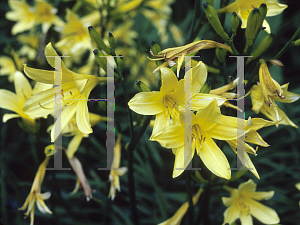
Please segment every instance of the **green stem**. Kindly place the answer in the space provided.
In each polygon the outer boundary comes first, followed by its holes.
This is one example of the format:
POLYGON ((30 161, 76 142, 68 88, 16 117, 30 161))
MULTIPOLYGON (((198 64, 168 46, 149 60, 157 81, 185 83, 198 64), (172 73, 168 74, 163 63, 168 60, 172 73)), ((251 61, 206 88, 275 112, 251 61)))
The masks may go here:
POLYGON ((189 205, 188 211, 189 223, 190 224, 194 224, 194 209, 193 200, 192 189, 191 185, 192 187, 191 181, 192 183, 191 176, 191 172, 190 170, 186 170, 186 188, 189 205))
POLYGON ((239 55, 241 54, 237 51, 233 42, 233 39, 229 39, 227 42, 231 48, 233 52, 234 55, 239 55))

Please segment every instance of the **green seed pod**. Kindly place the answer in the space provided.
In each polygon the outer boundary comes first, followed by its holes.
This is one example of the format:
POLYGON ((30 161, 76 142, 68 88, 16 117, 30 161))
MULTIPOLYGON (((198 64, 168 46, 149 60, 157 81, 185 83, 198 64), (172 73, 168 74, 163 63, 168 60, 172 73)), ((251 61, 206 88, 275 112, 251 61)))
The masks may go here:
POLYGON ((232 31, 234 35, 235 35, 239 25, 239 19, 236 13, 234 12, 233 12, 231 17, 231 21, 232 31))
POLYGON ((107 61, 106 57, 104 57, 103 53, 99 50, 95 49, 93 52, 95 56, 96 60, 96 61, 101 68, 106 72, 107 72, 107 61))
POLYGON ((227 50, 225 49, 220 48, 216 48, 215 53, 217 57, 221 64, 224 64, 225 62, 225 58, 227 54, 227 50))
POLYGON ((146 84, 141 81, 136 81, 136 87, 139 92, 151 92, 151 91, 147 86, 146 84))
POLYGON ((300 39, 299 39, 295 41, 294 42, 294 46, 300 46, 300 39))
POLYGON ((200 92, 200 93, 204 93, 209 94, 209 93, 211 90, 211 82, 210 81, 206 81, 206 83, 201 87, 200 92))
POLYGON ((106 52, 106 53, 110 55, 112 54, 112 50, 107 47, 100 35, 92 26, 88 26, 89 34, 91 38, 97 45, 100 49, 106 52))
POLYGON ((253 39, 256 33, 261 26, 261 14, 260 14, 258 9, 256 8, 250 12, 247 22, 247 25, 245 33, 245 35, 247 39, 246 45, 248 46, 252 46, 253 44, 253 39))
POLYGON ((108 41, 112 50, 114 51, 115 47, 115 40, 113 34, 110 32, 109 31, 108 37, 108 41))
POLYGON ((219 36, 226 41, 230 38, 229 37, 228 34, 224 31, 223 26, 222 26, 217 13, 213 6, 209 4, 205 3, 202 5, 204 6, 204 10, 208 20, 215 31, 219 36))
POLYGON ((124 63, 122 55, 118 55, 120 56, 116 58, 118 69, 120 72, 123 72, 123 67, 124 63))
POLYGON ((251 56, 254 56, 252 57, 247 59, 246 65, 247 64, 248 64, 253 60, 257 58, 267 50, 272 43, 274 39, 274 34, 269 34, 265 37, 264 37, 257 47, 255 48, 251 54, 251 56))

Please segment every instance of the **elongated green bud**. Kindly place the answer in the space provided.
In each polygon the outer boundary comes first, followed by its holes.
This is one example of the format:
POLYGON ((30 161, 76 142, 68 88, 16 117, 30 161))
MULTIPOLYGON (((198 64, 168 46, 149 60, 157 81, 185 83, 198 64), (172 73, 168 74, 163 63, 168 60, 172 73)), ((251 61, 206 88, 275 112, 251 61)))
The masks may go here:
POLYGON ((104 57, 103 53, 99 50, 95 49, 93 52, 95 56, 96 60, 96 61, 101 68, 106 72, 107 72, 107 61, 106 57, 104 57))
POLYGON ((251 56, 254 56, 250 58, 250 57, 248 58, 246 64, 248 64, 253 60, 257 58, 267 50, 272 43, 274 39, 274 34, 268 34, 267 36, 263 38, 261 42, 259 44, 254 50, 251 54, 251 56))
POLYGON ((299 39, 295 41, 294 42, 294 46, 300 46, 300 39, 299 39))
POLYGON ((248 46, 252 46, 253 44, 253 39, 256 33, 261 26, 262 20, 261 21, 261 16, 258 9, 256 8, 250 12, 247 22, 247 25, 245 33, 245 35, 247 39, 246 45, 248 46))
POLYGON ((113 34, 110 32, 109 31, 108 37, 108 41, 112 50, 114 51, 115 47, 115 40, 113 34))
POLYGON ((258 9, 261 16, 261 22, 262 24, 267 14, 267 5, 264 3, 262 3, 258 9))
POLYGON ((213 6, 214 4, 214 0, 206 0, 206 4, 207 3, 213 6))
POLYGON ((118 55, 120 56, 116 58, 117 62, 118 70, 121 72, 123 72, 123 67, 124 63, 122 55, 118 55))
POLYGON ((227 50, 225 49, 220 48, 216 48, 215 52, 217 57, 220 62, 220 63, 224 64, 225 62, 225 58, 227 54, 227 50))
POLYGON ((141 81, 136 81, 136 87, 139 92, 151 92, 151 91, 147 86, 146 84, 141 81))
POLYGON ((97 45, 100 49, 104 51, 108 54, 110 55, 112 54, 112 50, 107 47, 100 35, 92 26, 88 26, 89 34, 91 38, 97 45))
POLYGON ((219 74, 220 72, 220 70, 216 68, 208 66, 209 65, 205 65, 207 70, 207 72, 214 73, 215 74, 219 74))
POLYGON ((234 12, 233 12, 231 17, 231 21, 232 31, 234 35, 235 35, 239 25, 239 19, 236 13, 234 12))
POLYGON ((208 20, 215 31, 218 35, 222 37, 226 42, 229 38, 228 34, 224 31, 223 26, 222 26, 217 13, 213 6, 209 4, 205 3, 202 5, 204 6, 204 10, 208 20))
MULTIPOLYGON (((161 48, 159 44, 158 44, 154 41, 152 41, 151 44, 151 50, 154 55, 158 55, 159 52, 161 52, 161 48)), ((155 60, 156 66, 159 66, 164 62, 160 61, 157 60, 156 62, 155 60)))
POLYGON ((206 81, 206 83, 201 87, 200 92, 200 93, 204 93, 209 94, 209 93, 211 90, 211 82, 210 81, 206 81))

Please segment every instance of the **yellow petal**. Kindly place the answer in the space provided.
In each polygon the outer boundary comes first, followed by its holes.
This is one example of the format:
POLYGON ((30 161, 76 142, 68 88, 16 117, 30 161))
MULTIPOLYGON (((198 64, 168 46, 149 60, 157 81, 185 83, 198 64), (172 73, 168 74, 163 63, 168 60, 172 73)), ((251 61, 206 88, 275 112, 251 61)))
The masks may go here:
POLYGON ((277 15, 281 13, 282 13, 282 11, 288 7, 287 5, 278 3, 278 1, 274 0, 266 0, 267 8, 268 8, 267 15, 268 17, 277 15))
POLYGON ((155 135, 157 136, 152 136, 152 140, 154 140, 160 143, 161 145, 162 146, 166 148, 178 148, 184 145, 184 128, 180 125, 173 125, 165 127, 159 134, 155 135))
POLYGON ((299 99, 300 97, 300 95, 299 94, 295 94, 291 92, 289 92, 287 91, 289 83, 282 85, 281 88, 283 92, 282 94, 285 98, 286 99, 282 99, 277 96, 274 98, 277 102, 278 101, 286 103, 291 103, 299 99))
POLYGON ((1 89, 0 92, 0 108, 6 109, 14 112, 20 115, 24 113, 23 112, 22 110, 24 102, 14 93, 7 90, 1 89))
POLYGON ((247 202, 250 208, 250 212, 252 216, 256 218, 260 221, 265 224, 276 224, 280 222, 280 220, 275 210, 273 210, 273 209, 263 205, 260 203, 254 200, 250 199, 248 199, 247 202))
POLYGON ((241 224, 246 225, 253 225, 253 220, 250 214, 246 215, 244 213, 240 213, 240 218, 241 224))
POLYGON ((30 97, 25 103, 23 109, 24 113, 32 117, 41 117, 46 116, 53 112, 54 112, 54 95, 55 97, 54 88, 53 90, 52 88, 45 91, 37 93, 30 97))
POLYGON ((196 115, 197 119, 197 121, 196 123, 200 125, 201 129, 202 129, 205 131, 209 130, 214 126, 216 125, 219 120, 221 116, 220 108, 219 107, 216 100, 214 100, 204 109, 199 110, 196 115))
POLYGON ((3 117, 3 121, 4 123, 8 121, 9 119, 16 118, 20 117, 20 115, 16 114, 4 114, 3 117))
POLYGON ((97 114, 91 113, 89 113, 90 123, 92 127, 96 125, 96 124, 101 121, 105 121, 108 119, 105 117, 103 117, 97 114))
MULTIPOLYGON (((223 225, 227 223, 231 224, 233 222, 237 219, 239 218, 240 211, 239 210, 239 206, 237 206, 233 204, 234 205, 232 205, 225 210, 224 215, 224 221, 223 225)), ((223 196, 222 201, 224 198, 223 196)))
POLYGON ((226 179, 230 179, 231 177, 231 173, 229 164, 226 157, 220 149, 212 139, 212 138, 205 133, 202 135, 205 137, 205 141, 202 143, 202 147, 201 148, 198 152, 198 154, 205 165, 211 172, 218 176, 226 179))
POLYGON ((20 71, 16 71, 14 75, 14 82, 15 86, 16 94, 25 101, 31 97, 32 93, 32 89, 30 84, 26 77, 20 71))
POLYGON ((213 138, 219 140, 227 140, 236 139, 237 137, 237 128, 236 124, 235 126, 222 125, 224 124, 217 123, 214 127, 206 132, 213 138))
POLYGON ((225 99, 217 95, 210 94, 198 93, 194 95, 192 99, 192 110, 198 110, 206 108, 213 100, 217 101, 218 106, 221 106, 225 101, 225 99))
POLYGON ((271 33, 271 29, 269 23, 265 20, 264 19, 262 26, 263 27, 265 27, 264 31, 266 31, 269 35, 271 33))
POLYGON ((250 90, 250 95, 253 107, 252 106, 252 110, 256 113, 258 113, 262 107, 264 103, 264 98, 261 91, 261 87, 260 86, 262 85, 253 85, 253 86, 250 90))
POLYGON ((257 192, 251 193, 251 198, 255 199, 256 200, 267 200, 273 197, 275 193, 274 191, 270 191, 266 192, 257 192))
POLYGON ((76 134, 69 143, 68 148, 66 153, 68 158, 72 158, 74 154, 77 150, 82 140, 83 136, 84 135, 80 132, 81 133, 76 134))
POLYGON ((78 103, 76 114, 76 120, 77 126, 80 131, 85 134, 88 134, 93 132, 91 128, 91 125, 89 121, 89 116, 87 104, 87 100, 80 100, 78 103))
POLYGON ((176 88, 178 81, 176 76, 172 70, 164 67, 162 67, 161 70, 161 78, 162 84, 160 90, 160 91, 162 94, 166 94, 172 91, 176 88))
POLYGON ((24 67, 24 71, 27 76, 32 79, 39 82, 43 83, 50 84, 54 85, 55 71, 51 71, 36 69, 28 67, 27 66, 25 63, 24 67))
POLYGON ((164 95, 160 92, 142 92, 137 94, 129 101, 128 106, 129 104, 130 109, 139 114, 146 115, 154 115, 163 112, 165 109, 163 101, 163 97, 164 95))
POLYGON ((245 135, 245 141, 251 143, 259 145, 266 147, 268 147, 269 146, 256 131, 251 131, 245 135))
POLYGON ((175 160, 173 172, 173 178, 175 178, 182 174, 183 172, 192 160, 195 150, 184 145, 178 148, 175 155, 175 160))
POLYGON ((150 138, 151 141, 154 135, 155 136, 162 132, 162 130, 170 125, 170 116, 167 110, 164 111, 156 115, 153 127, 152 134, 150 138))

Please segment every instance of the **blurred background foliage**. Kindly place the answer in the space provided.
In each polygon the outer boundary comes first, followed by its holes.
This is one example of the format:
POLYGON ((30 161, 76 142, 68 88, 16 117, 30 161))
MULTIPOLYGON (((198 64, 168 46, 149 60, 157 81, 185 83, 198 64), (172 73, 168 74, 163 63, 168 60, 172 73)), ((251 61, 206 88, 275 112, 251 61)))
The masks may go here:
MULTIPOLYGON (((127 176, 120 177, 121 191, 112 202, 108 197, 110 185, 108 181, 109 171, 100 171, 96 168, 106 167, 106 123, 100 122, 93 128, 94 132, 88 138, 84 138, 76 154, 80 160, 91 186, 94 191, 93 196, 101 201, 86 202, 82 189, 74 195, 69 195, 75 186, 76 177, 73 171, 47 171, 42 187, 42 192, 51 191, 51 198, 45 202, 53 212, 52 216, 35 211, 35 224, 55 225, 131 224, 127 176)), ((294 186, 300 181, 300 134, 299 129, 281 125, 277 128, 274 126, 265 128, 259 132, 263 138, 271 147, 259 148, 257 156, 252 159, 261 179, 257 179, 249 172, 239 179, 228 184, 234 188, 251 178, 258 184, 257 191, 275 190, 275 196, 266 204, 276 210, 283 224, 288 225, 299 224, 300 218, 299 206, 300 192, 294 186)), ((46 119, 40 119, 40 131, 34 135, 28 134, 19 127, 17 118, 0 124, 1 131, 0 174, 0 222, 4 224, 29 224, 29 219, 23 220, 23 212, 19 211, 28 194, 38 167, 44 158, 44 148, 51 143, 46 129, 54 122, 51 116, 46 119)), ((141 224, 157 224, 172 216, 181 205, 187 201, 185 173, 177 179, 172 179, 174 156, 171 150, 162 148, 158 143, 148 141, 152 128, 148 128, 134 151, 134 171, 138 214, 141 224)), ((133 24, 127 32, 137 32, 133 37, 133 45, 122 45, 116 38, 116 53, 124 55, 126 81, 131 99, 137 92, 134 85, 135 80, 143 80, 154 90, 158 76, 152 72, 156 64, 146 59, 146 49, 150 48, 151 41, 155 41, 161 45, 162 49, 188 44, 195 5, 195 0, 186 1, 168 1, 172 11, 168 20, 162 25, 166 32, 160 34, 155 23, 145 16, 141 10, 129 18, 133 24), (181 32, 177 34, 169 28, 176 25, 181 32), (176 35, 181 33, 182 37, 176 35)), ((300 5, 298 1, 286 0, 288 7, 280 16, 266 18, 276 38, 264 58, 271 59, 284 45, 300 25, 300 5)), ((226 207, 222 204, 221 197, 228 196, 216 179, 210 189, 204 192, 195 208, 196 224, 221 224, 226 207)), ((282 68, 271 67, 271 75, 281 84, 290 83, 289 88, 291 92, 300 94, 300 69, 299 64, 300 54, 299 47, 292 47, 280 59, 286 67, 282 68)), ((11 30, 14 22, 5 19, 5 15, 10 9, 7 1, 0 1, 0 55, 10 56, 12 50, 18 52, 24 44, 20 42, 19 35, 12 35, 11 30)), ((116 83, 116 109, 115 116, 117 133, 129 134, 128 120, 124 110, 126 105, 120 85, 116 83)), ((300 106, 299 101, 292 104, 283 104, 279 106, 296 125, 300 126, 300 106)), ((79 1, 50 0, 49 3, 58 9, 57 14, 63 21, 66 15, 66 8, 74 9, 79 1)), ((211 28, 208 23, 202 23, 195 36, 220 42, 222 41, 211 28)), ((80 60, 69 64, 73 70, 80 70, 87 62, 91 49, 83 53, 80 60)), ((44 59, 33 58, 26 60, 31 67, 50 69, 44 59)), ((214 58, 214 50, 204 50, 200 53, 202 61, 211 66, 214 58)), ((39 40, 41 44, 60 40, 59 33, 51 27, 44 42, 39 40)), ((101 107, 97 102, 89 102, 89 108, 91 112, 106 116, 105 107, 101 107)), ((228 145, 220 143, 232 167, 235 165, 235 156, 228 145)), ((208 78, 216 88, 224 84, 221 75, 209 74, 208 78)), ((6 76, 0 76, 0 88, 14 91, 13 83, 9 82, 6 76)), ((99 86, 91 93, 91 98, 105 97, 105 86, 99 86)), ((251 111, 252 105, 248 96, 245 104, 246 118, 257 116, 251 111)), ((235 74, 235 59, 228 59, 228 74, 235 74)), ((81 16, 90 10, 87 1, 81 1, 86 5, 76 12, 81 16)), ((122 148, 121 166, 127 166, 127 152, 122 148)), ((230 14, 225 18, 225 30, 230 33, 230 14)), ((197 22, 204 14, 201 1, 200 8, 195 17, 197 22)), ((203 166, 200 174, 209 179, 210 173, 203 166)), ((198 189, 200 184, 193 182, 191 187, 194 195, 198 189)), ((63 167, 70 167, 67 158, 63 154, 63 167)), ((71 137, 63 137, 63 147, 68 145, 71 137)), ((235 115, 235 111, 225 107, 226 115, 235 115)), ((122 137, 122 147, 129 141, 129 135, 122 137)), ((239 28, 236 39, 243 35, 244 30, 239 28)), ((1 118, 8 111, 0 109, 1 118)), ((237 43, 237 49, 242 51, 243 45, 237 43)), ((220 1, 215 1, 215 8, 219 8, 220 1)), ((188 224, 188 220, 184 217, 182 224, 188 224)), ((103 37, 110 31, 104 29, 103 37)), ((96 75, 100 70, 90 70, 96 75)), ((53 167, 52 159, 47 167, 53 167)), ((118 19, 125 23, 126 17, 118 19)), ((259 41, 265 34, 260 34, 259 41)), ((261 224, 256 219, 254 224, 261 224)), ((113 25, 118 26, 118 21, 113 25)), ((256 115, 263 118, 262 114, 256 115)), ((31 5, 34 1, 28 1, 31 5)), ((39 45, 37 51, 41 50, 39 45)))

